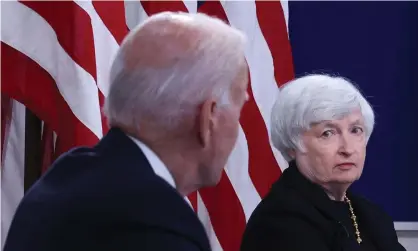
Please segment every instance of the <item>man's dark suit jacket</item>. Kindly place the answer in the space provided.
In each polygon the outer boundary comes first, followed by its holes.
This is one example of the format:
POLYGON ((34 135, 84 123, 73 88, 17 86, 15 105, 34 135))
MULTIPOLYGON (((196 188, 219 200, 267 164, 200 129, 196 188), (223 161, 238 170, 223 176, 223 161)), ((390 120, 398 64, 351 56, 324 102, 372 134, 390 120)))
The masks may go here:
POLYGON ((176 190, 155 173, 139 147, 119 129, 113 128, 94 148, 80 148, 70 151, 59 158, 45 175, 29 190, 18 207, 9 232, 4 251, 78 251, 82 250, 153 251, 190 251, 210 251, 209 242, 203 227, 193 210, 176 190))
POLYGON ((359 246, 355 240, 353 223, 346 204, 336 204, 341 202, 331 201, 322 188, 306 179, 298 170, 293 160, 288 167, 273 185, 270 191, 251 215, 244 234, 241 246, 241 251, 304 251, 308 250, 317 251, 352 251, 356 250, 381 251, 406 251, 403 247, 399 244, 392 220, 384 211, 364 198, 355 195, 349 192, 347 194, 352 203, 359 227, 360 234, 364 242, 359 246), (347 207, 347 211, 343 218, 336 210, 335 205, 347 207))

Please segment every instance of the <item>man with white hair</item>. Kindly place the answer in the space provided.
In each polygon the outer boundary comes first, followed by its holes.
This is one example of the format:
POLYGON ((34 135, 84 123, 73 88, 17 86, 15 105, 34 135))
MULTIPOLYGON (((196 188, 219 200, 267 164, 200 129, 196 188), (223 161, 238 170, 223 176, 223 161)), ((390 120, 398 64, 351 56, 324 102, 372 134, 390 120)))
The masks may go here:
POLYGON ((104 107, 111 129, 96 146, 73 149, 59 158, 45 175, 33 186, 19 205, 5 244, 4 251, 111 250, 183 250, 210 250, 209 242, 203 227, 192 208, 184 197, 202 187, 213 186, 219 182, 224 167, 237 139, 240 113, 247 98, 248 71, 244 55, 245 38, 242 33, 219 20, 202 14, 192 14, 164 12, 150 17, 132 31, 124 40, 113 63, 110 76, 110 88, 104 107))
POLYGON ((292 81, 281 88, 272 110, 272 119, 271 126, 273 143, 289 162, 289 166, 274 184, 268 194, 253 212, 248 222, 241 246, 241 251, 265 251, 269 250, 286 251, 303 251, 307 250, 330 251, 337 250, 352 251, 356 250, 381 251, 405 251, 398 241, 391 218, 381 209, 367 200, 352 193, 349 189, 352 183, 359 179, 362 173, 366 154, 366 146, 374 127, 374 113, 371 106, 354 85, 345 78, 322 75, 309 75, 292 81))

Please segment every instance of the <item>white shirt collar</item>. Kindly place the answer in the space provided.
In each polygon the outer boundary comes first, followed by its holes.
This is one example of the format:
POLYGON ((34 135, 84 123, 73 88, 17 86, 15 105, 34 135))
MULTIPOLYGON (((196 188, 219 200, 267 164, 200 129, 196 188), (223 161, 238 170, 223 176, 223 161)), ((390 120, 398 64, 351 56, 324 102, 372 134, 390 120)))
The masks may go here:
POLYGON ((155 173, 176 189, 176 185, 173 177, 166 166, 156 154, 147 146, 143 143, 137 139, 128 135, 128 137, 132 139, 138 146, 142 151, 146 157, 155 173))
MULTIPOLYGON (((142 151, 149 162, 151 166, 155 173, 159 176, 174 188, 176 189, 176 185, 173 177, 166 166, 158 156, 147 146, 139 140, 131 136, 127 135, 127 136, 133 140, 133 142, 137 144, 138 146, 142 151)), ((187 196, 183 197, 188 205, 193 209, 192 205, 187 196)))

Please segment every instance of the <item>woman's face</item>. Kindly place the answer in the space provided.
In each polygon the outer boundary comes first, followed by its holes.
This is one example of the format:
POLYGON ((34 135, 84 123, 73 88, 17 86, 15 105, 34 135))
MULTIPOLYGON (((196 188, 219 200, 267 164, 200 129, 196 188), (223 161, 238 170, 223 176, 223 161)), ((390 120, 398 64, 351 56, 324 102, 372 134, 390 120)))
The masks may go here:
POLYGON ((366 152, 366 142, 365 127, 363 117, 360 111, 356 111, 339 120, 335 120, 325 121, 312 125, 311 129, 302 134, 302 141, 304 145, 304 151, 295 151, 295 155, 298 166, 301 172, 308 178, 315 183, 322 185, 343 183, 349 185, 361 177, 364 164, 366 152))

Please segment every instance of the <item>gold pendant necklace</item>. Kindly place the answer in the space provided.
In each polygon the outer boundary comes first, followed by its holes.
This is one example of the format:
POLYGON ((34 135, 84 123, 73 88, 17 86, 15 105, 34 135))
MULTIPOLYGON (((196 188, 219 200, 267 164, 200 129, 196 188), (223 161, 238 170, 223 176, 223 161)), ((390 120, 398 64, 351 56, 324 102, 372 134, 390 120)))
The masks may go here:
POLYGON ((344 196, 344 200, 348 203, 350 212, 351 214, 351 218, 353 221, 354 226, 355 228, 355 232, 357 237, 357 241, 359 245, 362 241, 362 240, 360 236, 360 233, 356 219, 356 215, 354 213, 353 207, 352 207, 350 199, 345 195, 344 196))

